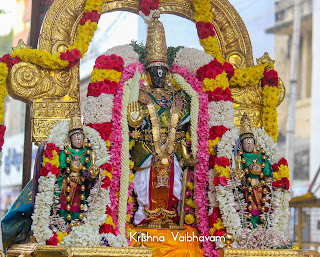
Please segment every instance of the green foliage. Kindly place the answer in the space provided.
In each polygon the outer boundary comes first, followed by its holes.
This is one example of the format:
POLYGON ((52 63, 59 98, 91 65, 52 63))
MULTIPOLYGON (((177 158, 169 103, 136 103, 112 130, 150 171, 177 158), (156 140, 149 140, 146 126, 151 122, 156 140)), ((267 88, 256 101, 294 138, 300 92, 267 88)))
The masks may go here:
POLYGON ((138 44, 137 41, 131 41, 130 45, 133 46, 135 52, 138 53, 139 57, 139 61, 145 66, 147 64, 146 57, 146 47, 141 43, 138 44))
POLYGON ((293 249, 293 245, 291 242, 285 245, 280 245, 275 249, 293 249))
POLYGON ((184 47, 182 46, 175 47, 169 46, 167 49, 168 65, 171 66, 172 66, 174 60, 176 56, 176 53, 182 48, 184 47))
POLYGON ((11 29, 10 33, 9 33, 5 35, 1 35, 0 38, 0 57, 1 57, 5 54, 11 53, 12 52, 13 38, 13 30, 11 29))
MULTIPOLYGON (((144 65, 148 64, 147 63, 146 56, 146 47, 141 43, 138 44, 136 41, 131 41, 130 45, 133 46, 135 52, 138 53, 139 57, 139 61, 144 65)), ((176 56, 176 53, 182 48, 183 48, 182 46, 174 47, 171 46, 167 48, 168 65, 171 66, 176 56)))

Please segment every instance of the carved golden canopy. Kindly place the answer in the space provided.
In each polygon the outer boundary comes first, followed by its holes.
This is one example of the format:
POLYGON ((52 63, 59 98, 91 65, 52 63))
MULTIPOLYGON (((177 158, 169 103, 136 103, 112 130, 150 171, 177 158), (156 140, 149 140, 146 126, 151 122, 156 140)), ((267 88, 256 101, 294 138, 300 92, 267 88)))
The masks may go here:
MULTIPOLYGON (((48 70, 32 64, 21 63, 14 65, 10 77, 9 94, 13 97, 32 104, 33 130, 33 139, 37 144, 47 137, 48 133, 55 124, 69 117, 69 112, 80 107, 79 102, 79 66, 75 66, 67 70, 48 70)), ((245 68, 253 65, 251 42, 246 28, 240 16, 231 4, 226 0, 211 0, 213 18, 212 22, 220 48, 226 60, 238 68, 245 68)), ((51 53, 64 52, 68 46, 72 45, 76 37, 77 29, 85 4, 85 0, 55 0, 45 17, 40 34, 38 48, 42 50, 46 50, 51 53)), ((236 114, 235 122, 237 125, 244 111, 248 112, 254 126, 260 126, 261 109, 259 105, 254 111, 252 103, 260 102, 258 87, 249 89, 231 88, 232 93, 235 100, 236 114), (251 95, 251 100, 245 99, 251 95)), ((160 0, 159 9, 161 13, 173 14, 194 21, 194 12, 192 6, 192 0, 160 0)), ((105 0, 101 13, 115 11, 126 11, 138 13, 139 0, 105 0)))

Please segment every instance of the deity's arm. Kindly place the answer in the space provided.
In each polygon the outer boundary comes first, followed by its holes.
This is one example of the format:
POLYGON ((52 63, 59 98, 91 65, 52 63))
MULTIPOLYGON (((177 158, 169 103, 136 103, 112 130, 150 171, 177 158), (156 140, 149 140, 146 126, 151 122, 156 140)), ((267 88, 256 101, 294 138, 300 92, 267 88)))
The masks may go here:
POLYGON ((134 127, 140 127, 144 118, 144 112, 141 110, 139 102, 131 102, 128 106, 128 120, 129 126, 134 127))

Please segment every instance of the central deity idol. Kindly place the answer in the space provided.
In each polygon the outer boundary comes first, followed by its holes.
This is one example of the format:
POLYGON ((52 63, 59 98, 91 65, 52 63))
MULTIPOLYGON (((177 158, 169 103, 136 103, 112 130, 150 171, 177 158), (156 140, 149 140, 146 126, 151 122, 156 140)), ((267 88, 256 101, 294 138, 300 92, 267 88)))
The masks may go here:
POLYGON ((190 100, 188 95, 176 86, 172 79, 167 59, 167 51, 164 28, 162 24, 158 19, 159 17, 156 12, 148 26, 148 32, 146 44, 146 52, 147 62, 146 71, 143 75, 144 84, 139 93, 139 101, 130 103, 128 107, 128 118, 132 139, 136 141, 130 153, 135 166, 134 190, 137 197, 138 207, 134 217, 134 225, 158 228, 178 228, 183 185, 182 186, 183 168, 191 164, 192 159, 188 152, 186 141, 186 134, 189 128, 190 112, 190 100))

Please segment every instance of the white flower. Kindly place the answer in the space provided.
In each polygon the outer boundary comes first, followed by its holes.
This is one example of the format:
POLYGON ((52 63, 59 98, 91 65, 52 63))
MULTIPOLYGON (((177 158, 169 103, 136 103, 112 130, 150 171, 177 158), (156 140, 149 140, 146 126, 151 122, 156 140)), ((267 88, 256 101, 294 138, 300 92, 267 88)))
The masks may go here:
POLYGON ((112 116, 113 102, 114 96, 111 94, 106 94, 102 93, 99 97, 88 96, 85 101, 84 108, 84 122, 85 124, 94 123, 98 123, 111 122, 112 116))
POLYGON ((108 56, 114 54, 118 56, 122 57, 122 58, 124 62, 124 67, 128 66, 129 64, 136 63, 139 61, 139 57, 138 53, 135 52, 133 46, 129 45, 130 44, 126 44, 124 45, 116 46, 106 51, 106 52, 103 54, 108 56))
POLYGON ((193 48, 181 48, 176 54, 175 61, 174 59, 173 65, 177 65, 187 69, 192 75, 196 76, 196 73, 199 68, 209 63, 213 60, 212 56, 204 52, 204 51, 193 48))

